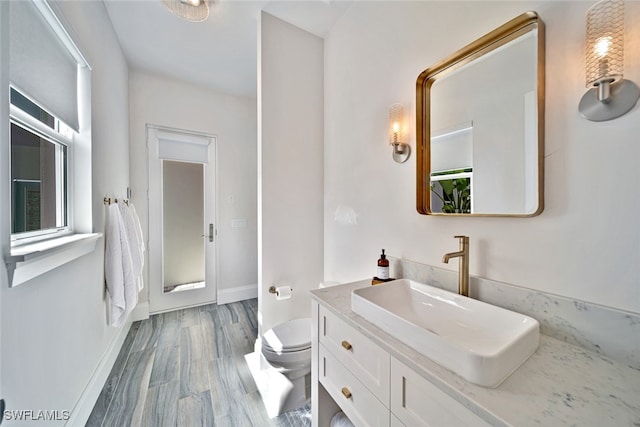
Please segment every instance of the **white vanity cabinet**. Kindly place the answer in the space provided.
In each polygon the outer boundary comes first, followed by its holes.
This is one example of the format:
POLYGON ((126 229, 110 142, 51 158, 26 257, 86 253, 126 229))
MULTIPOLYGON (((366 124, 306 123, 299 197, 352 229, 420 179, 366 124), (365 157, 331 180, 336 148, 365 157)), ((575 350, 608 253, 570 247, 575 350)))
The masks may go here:
POLYGON ((390 358, 389 354, 341 319, 335 314, 323 306, 319 306, 317 323, 318 327, 318 380, 330 396, 356 425, 381 426, 389 426, 389 389, 390 358))
POLYGON ((348 324, 327 308, 319 306, 319 343, 331 354, 368 389, 383 403, 389 401, 389 389, 390 355, 364 335, 348 324))
POLYGON ((319 350, 320 361, 319 366, 319 381, 331 397, 355 425, 382 427, 389 425, 389 409, 370 391, 335 357, 324 348, 321 343, 319 350))
POLYGON ((424 378, 392 356, 391 361, 391 410, 401 424, 394 425, 419 426, 442 426, 453 427, 460 426, 489 427, 490 425, 424 378))
POLYGON ((390 354, 335 313, 317 302, 313 302, 314 329, 312 375, 313 427, 328 427, 332 416, 339 410, 343 411, 356 426, 391 426, 395 427, 444 426, 448 427, 465 426, 488 426, 487 423, 390 354))

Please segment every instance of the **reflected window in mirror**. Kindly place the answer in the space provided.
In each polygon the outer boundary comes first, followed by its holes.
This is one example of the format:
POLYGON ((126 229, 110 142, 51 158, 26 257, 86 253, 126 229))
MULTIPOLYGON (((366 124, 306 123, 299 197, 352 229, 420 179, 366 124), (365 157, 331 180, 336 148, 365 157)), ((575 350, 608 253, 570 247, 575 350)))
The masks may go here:
POLYGON ((472 180, 473 174, 473 122, 465 122, 464 123, 431 132, 431 142, 430 153, 432 160, 430 177, 431 201, 431 211, 438 213, 452 213, 469 214, 474 212, 472 180))

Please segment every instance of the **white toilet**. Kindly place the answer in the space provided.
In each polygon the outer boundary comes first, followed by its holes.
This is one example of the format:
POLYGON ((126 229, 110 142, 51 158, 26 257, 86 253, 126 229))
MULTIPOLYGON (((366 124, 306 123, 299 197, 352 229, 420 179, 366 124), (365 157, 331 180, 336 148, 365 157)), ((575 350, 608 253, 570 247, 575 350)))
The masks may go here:
MULTIPOLYGON (((270 418, 292 409, 299 408, 310 401, 311 381, 311 352, 312 322, 311 318, 298 318, 281 323, 266 331, 260 339, 261 345, 260 350, 257 345, 256 352, 245 356, 270 418)), ((322 282, 320 288, 337 285, 337 282, 322 282)))
POLYGON ((291 380, 294 380, 310 373, 311 367, 311 318, 301 318, 288 321, 275 326, 264 334, 262 338, 262 354, 272 367, 277 369, 291 380))

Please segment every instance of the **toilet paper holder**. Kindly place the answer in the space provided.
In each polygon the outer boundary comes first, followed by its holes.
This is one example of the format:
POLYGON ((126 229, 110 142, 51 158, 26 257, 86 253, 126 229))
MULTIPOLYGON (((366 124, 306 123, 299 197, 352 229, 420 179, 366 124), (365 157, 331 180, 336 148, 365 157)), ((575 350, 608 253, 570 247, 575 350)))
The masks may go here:
MULTIPOLYGON (((277 292, 276 287, 273 285, 269 287, 268 292, 274 294, 278 293, 277 292)), ((291 289, 292 291, 294 290, 292 289, 291 289)))

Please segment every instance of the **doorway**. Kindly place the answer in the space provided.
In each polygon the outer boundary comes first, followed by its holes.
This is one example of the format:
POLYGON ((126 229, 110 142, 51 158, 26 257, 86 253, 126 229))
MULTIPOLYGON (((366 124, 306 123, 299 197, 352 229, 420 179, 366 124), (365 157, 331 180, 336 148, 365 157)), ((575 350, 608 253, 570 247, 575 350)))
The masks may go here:
POLYGON ((209 135, 148 125, 147 138, 149 169, 149 297, 150 313, 157 313, 216 302, 216 248, 217 244, 215 223, 216 191, 216 169, 215 165, 216 137, 209 135))

